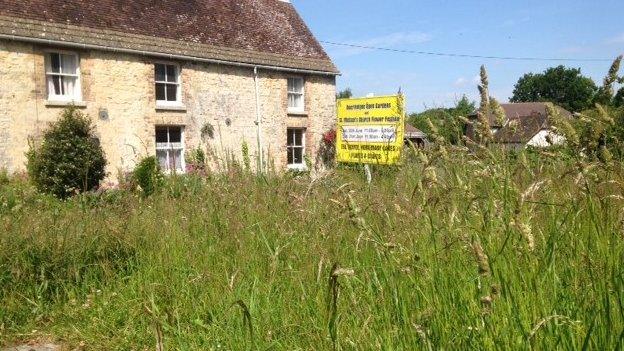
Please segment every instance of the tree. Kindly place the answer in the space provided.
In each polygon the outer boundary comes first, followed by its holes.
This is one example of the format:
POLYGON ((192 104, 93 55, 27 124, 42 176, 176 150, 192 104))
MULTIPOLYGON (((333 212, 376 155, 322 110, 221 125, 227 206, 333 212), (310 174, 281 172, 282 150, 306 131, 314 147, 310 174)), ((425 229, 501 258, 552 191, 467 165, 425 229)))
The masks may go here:
POLYGON ((529 73, 520 78, 515 87, 511 102, 551 102, 573 112, 578 112, 592 107, 598 88, 592 79, 583 76, 580 69, 568 68, 559 65, 558 67, 550 68, 542 73, 537 74, 529 73))
POLYGON ((336 98, 339 99, 347 99, 352 97, 353 96, 352 92, 350 88, 345 88, 347 89, 343 90, 336 94, 336 98))
POLYGON ((464 95, 458 102, 457 100, 455 107, 449 108, 434 108, 418 113, 411 114, 409 118, 409 123, 422 131, 426 134, 432 133, 429 121, 438 130, 439 134, 452 144, 456 144, 460 143, 463 133, 463 123, 460 117, 466 117, 474 113, 476 106, 475 102, 471 101, 464 95))
POLYGON ((624 86, 622 89, 621 87, 613 99, 613 105, 616 107, 624 107, 624 86))
POLYGON ((39 146, 31 142, 31 147, 27 154, 27 168, 30 179, 41 192, 52 194, 63 199, 79 192, 94 190, 104 178, 106 162, 102 148, 95 136, 91 120, 73 107, 71 107, 63 111, 59 120, 51 124, 48 129, 44 132, 43 139, 39 146))

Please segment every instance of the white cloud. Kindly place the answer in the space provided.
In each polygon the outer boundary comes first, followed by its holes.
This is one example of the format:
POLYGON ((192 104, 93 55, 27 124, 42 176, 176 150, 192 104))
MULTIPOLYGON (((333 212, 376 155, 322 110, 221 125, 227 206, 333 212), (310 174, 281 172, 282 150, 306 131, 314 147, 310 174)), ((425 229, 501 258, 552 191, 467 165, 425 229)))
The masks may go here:
POLYGON ((462 77, 460 77, 452 84, 456 87, 461 87, 465 86, 467 82, 468 82, 466 78, 462 77))
POLYGON ((481 81, 479 75, 475 75, 477 76, 475 76, 471 78, 462 77, 464 76, 457 78, 452 85, 458 88, 473 86, 471 85, 475 84, 479 85, 481 81))
POLYGON ((402 46, 420 44, 428 42, 432 40, 432 36, 430 34, 418 31, 411 31, 409 32, 397 32, 381 36, 358 40, 349 41, 343 42, 348 45, 352 45, 352 47, 346 46, 340 46, 328 44, 329 48, 333 55, 331 56, 346 56, 357 55, 371 50, 364 47, 396 48, 402 46))

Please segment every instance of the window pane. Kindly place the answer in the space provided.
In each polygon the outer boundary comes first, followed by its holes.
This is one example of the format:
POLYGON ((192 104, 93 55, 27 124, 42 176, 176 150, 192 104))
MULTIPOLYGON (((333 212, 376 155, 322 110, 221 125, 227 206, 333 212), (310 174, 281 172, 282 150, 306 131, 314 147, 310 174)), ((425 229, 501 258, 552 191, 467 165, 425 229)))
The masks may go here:
POLYGON ((168 151, 164 150, 157 150, 156 154, 160 166, 162 170, 167 170, 167 155, 168 151))
POLYGON ((295 108, 296 106, 296 98, 294 94, 290 94, 289 92, 288 97, 288 107, 291 108, 295 108))
POLYGON ((166 95, 166 100, 169 101, 177 101, 177 92, 178 86, 173 84, 167 84, 166 95))
POLYGON ((168 83, 169 82, 177 83, 177 71, 176 66, 172 65, 166 65, 167 79, 168 83))
POLYGON ((60 73, 60 64, 61 66, 60 59, 60 55, 57 53, 51 53, 50 56, 50 60, 51 72, 56 73, 60 73))
POLYGON ((293 150, 294 152, 294 164, 302 164, 303 162, 303 148, 298 147, 293 150))
POLYGON ((288 129, 287 132, 287 145, 290 146, 294 145, 294 130, 292 129, 288 129))
POLYGON ((293 149, 291 148, 287 148, 287 162, 289 165, 293 164, 294 160, 293 149))
POLYGON ((52 76, 51 79, 52 79, 53 87, 53 95, 63 95, 62 86, 62 78, 59 76, 52 76))
POLYGON ((172 166, 177 170, 183 170, 182 167, 183 154, 181 149, 179 149, 170 153, 170 154, 172 158, 171 163, 172 161, 172 166))
POLYGON ((63 95, 65 95, 69 97, 75 97, 75 88, 76 78, 70 77, 61 77, 63 95))
POLYGON ((159 143, 167 143, 168 141, 168 133, 167 128, 156 128, 156 142, 159 143))
POLYGON ((170 127, 169 130, 169 134, 170 142, 173 143, 180 143, 182 139, 181 132, 181 128, 179 127, 170 127))
POLYGON ((155 64, 155 81, 165 81, 165 65, 161 64, 155 64))
POLYGON ((297 146, 301 146, 303 145, 302 141, 302 137, 303 133, 301 130, 295 130, 294 133, 295 140, 295 144, 293 144, 297 146))
POLYGON ((67 74, 77 74, 77 56, 73 55, 63 54, 64 55, 60 55, 61 59, 61 69, 62 73, 67 74))
POLYGON ((289 93, 288 96, 288 107, 292 109, 303 109, 303 95, 294 93, 289 93))
POLYGON ((156 83, 156 98, 158 101, 162 101, 166 100, 166 84, 162 83, 156 83))
POLYGON ((301 93, 303 92, 303 79, 301 78, 289 78, 288 81, 288 92, 292 92, 301 93))

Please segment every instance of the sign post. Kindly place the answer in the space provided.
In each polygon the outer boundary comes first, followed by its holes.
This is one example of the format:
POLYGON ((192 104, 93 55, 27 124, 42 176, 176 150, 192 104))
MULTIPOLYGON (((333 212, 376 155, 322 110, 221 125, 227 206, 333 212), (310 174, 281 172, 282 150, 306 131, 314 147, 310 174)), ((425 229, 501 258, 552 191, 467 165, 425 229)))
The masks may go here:
POLYGON ((381 165, 390 165, 397 164, 400 160, 404 143, 405 121, 404 100, 402 95, 349 99, 338 99, 338 117, 336 145, 337 149, 337 161, 343 163, 358 163, 368 165, 374 164, 381 165))

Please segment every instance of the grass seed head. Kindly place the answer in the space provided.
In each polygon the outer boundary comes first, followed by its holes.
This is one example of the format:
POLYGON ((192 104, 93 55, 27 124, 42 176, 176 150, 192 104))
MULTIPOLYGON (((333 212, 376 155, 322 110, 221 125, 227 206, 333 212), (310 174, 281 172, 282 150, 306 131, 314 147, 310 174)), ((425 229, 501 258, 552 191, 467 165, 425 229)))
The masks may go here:
POLYGON ((486 276, 490 274, 489 263, 488 258, 483 249, 481 245, 477 240, 472 243, 472 248, 475 255, 478 266, 478 273, 482 276, 486 276))

